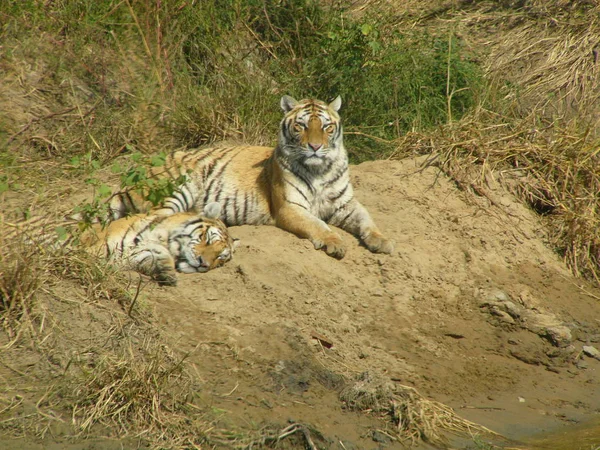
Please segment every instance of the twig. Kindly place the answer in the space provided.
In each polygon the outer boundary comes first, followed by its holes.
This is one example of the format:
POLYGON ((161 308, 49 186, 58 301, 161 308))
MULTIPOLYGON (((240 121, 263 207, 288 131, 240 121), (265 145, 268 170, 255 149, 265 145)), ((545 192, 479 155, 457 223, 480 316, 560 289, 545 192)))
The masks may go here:
POLYGON ((141 291, 142 279, 141 275, 140 277, 139 275, 139 280, 136 288, 136 292, 128 310, 128 316, 133 319, 132 312, 134 305, 135 305, 139 295, 141 291))
POLYGON ((20 135, 29 129, 34 123, 51 118, 57 116, 66 114, 78 108, 77 104, 76 106, 71 107, 59 112, 49 114, 45 116, 31 119, 28 124, 24 126, 21 130, 14 134, 8 139, 7 144, 9 144, 20 135))

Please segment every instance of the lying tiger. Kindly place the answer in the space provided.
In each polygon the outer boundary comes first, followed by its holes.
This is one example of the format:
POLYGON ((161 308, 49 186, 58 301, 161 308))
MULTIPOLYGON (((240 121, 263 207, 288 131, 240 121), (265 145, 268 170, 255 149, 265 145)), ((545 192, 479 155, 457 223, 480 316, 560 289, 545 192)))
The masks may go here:
MULTIPOLYGON (((206 204, 202 215, 192 212, 182 212, 170 215, 148 214, 139 214, 122 218, 112 222, 106 227, 96 224, 82 233, 78 240, 80 245, 88 252, 95 256, 101 257, 126 269, 133 270, 149 276, 160 284, 174 286, 177 282, 176 272, 188 273, 203 272, 219 267, 231 260, 238 241, 232 238, 220 218, 221 210, 220 204, 214 202, 206 204)), ((26 242, 38 245, 57 246, 57 242, 54 236, 40 234, 38 230, 46 225, 42 218, 15 225, 15 231, 26 237, 26 242)), ((74 245, 74 239, 70 238, 60 245, 74 245)))
MULTIPOLYGON (((250 146, 225 146, 174 152, 167 159, 163 167, 153 169, 152 176, 178 178, 185 174, 187 181, 153 213, 167 214, 200 209, 211 201, 223 204, 221 218, 228 226, 246 224, 273 224, 302 238, 309 239, 316 249, 324 249, 328 255, 338 258, 344 257, 346 249, 339 234, 332 230, 329 225, 338 227, 358 237, 370 251, 378 253, 392 253, 393 243, 383 236, 365 208, 355 199, 349 177, 347 153, 343 143, 342 125, 338 113, 341 106, 340 96, 329 104, 311 99, 298 101, 288 96, 283 96, 280 103, 285 115, 281 123, 278 143, 275 148, 250 146)), ((112 196, 110 207, 115 218, 134 212, 146 211, 149 205, 139 193, 123 192, 112 196)))

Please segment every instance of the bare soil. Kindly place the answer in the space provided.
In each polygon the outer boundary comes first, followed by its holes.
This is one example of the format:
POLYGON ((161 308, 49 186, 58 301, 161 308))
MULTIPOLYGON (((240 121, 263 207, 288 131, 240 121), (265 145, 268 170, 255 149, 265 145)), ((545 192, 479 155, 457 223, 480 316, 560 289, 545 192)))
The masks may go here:
POLYGON ((367 206, 380 228, 396 242, 396 252, 391 256, 371 254, 350 235, 343 234, 349 250, 341 262, 313 249, 311 244, 274 227, 235 227, 230 231, 243 242, 229 266, 200 276, 181 276, 177 289, 151 288, 146 298, 179 350, 187 352, 206 385, 207 401, 229 412, 232 420, 240 424, 292 419, 312 424, 328 438, 353 442, 360 448, 376 448, 379 444, 371 439, 373 427, 386 428, 359 414, 343 412, 336 393, 340 383, 335 374, 351 375, 374 370, 453 407, 463 416, 516 440, 537 430, 583 421, 600 411, 599 360, 581 357, 582 346, 600 340, 600 292, 573 277, 544 241, 544 229, 538 217, 498 187, 492 207, 489 200, 461 192, 434 168, 421 168, 424 159, 368 162, 352 168, 356 196, 367 206), (496 315, 481 303, 498 291, 505 293, 514 303, 564 324, 573 333, 570 341, 555 342, 516 320, 496 315), (315 332, 334 345, 328 349, 315 337, 315 332), (236 358, 222 357, 229 352, 236 358))
POLYGON ((241 242, 232 262, 220 269, 199 275, 180 275, 177 288, 165 288, 149 284, 138 299, 157 319, 169 346, 185 355, 199 381, 201 400, 221 414, 222 422, 234 429, 258 429, 266 425, 284 427, 290 421, 306 423, 321 434, 324 448, 354 449, 405 448, 385 436, 394 427, 387 419, 344 409, 338 393, 346 381, 366 371, 380 374, 398 383, 415 387, 423 396, 452 406, 460 416, 481 424, 515 441, 540 431, 558 429, 597 418, 600 407, 600 361, 582 354, 583 345, 600 347, 600 291, 572 274, 545 242, 543 221, 499 186, 490 186, 489 197, 478 197, 462 191, 435 168, 424 165, 425 158, 369 162, 350 168, 357 197, 365 204, 381 230, 396 242, 394 255, 373 255, 352 236, 341 232, 349 250, 340 262, 313 248, 311 244, 274 227, 240 226, 230 230, 241 242))

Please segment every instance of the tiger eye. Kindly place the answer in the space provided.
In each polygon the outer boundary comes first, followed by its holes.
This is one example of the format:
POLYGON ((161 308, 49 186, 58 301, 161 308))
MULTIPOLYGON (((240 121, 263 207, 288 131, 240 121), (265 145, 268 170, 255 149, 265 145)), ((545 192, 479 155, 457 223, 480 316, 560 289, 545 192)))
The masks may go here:
POLYGON ((296 123, 294 126, 294 130, 298 132, 300 132, 305 128, 300 124, 296 123))
POLYGON ((328 125, 324 128, 327 133, 332 133, 335 129, 335 125, 331 124, 328 125))

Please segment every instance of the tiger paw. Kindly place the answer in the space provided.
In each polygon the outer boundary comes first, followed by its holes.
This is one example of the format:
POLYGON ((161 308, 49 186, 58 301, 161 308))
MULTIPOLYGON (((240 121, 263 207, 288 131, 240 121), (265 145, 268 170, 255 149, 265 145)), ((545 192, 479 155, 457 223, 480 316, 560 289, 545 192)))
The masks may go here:
POLYGON ((323 239, 312 239, 311 241, 316 249, 324 249, 327 254, 337 259, 341 259, 344 257, 346 250, 344 245, 340 236, 336 234, 333 234, 323 239))
POLYGON ((394 251, 394 246, 392 241, 385 238, 379 234, 372 234, 364 239, 364 244, 371 252, 376 253, 381 253, 390 254, 394 251))
POLYGON ((157 283, 161 286, 176 286, 177 284, 177 277, 174 271, 172 272, 165 272, 157 274, 153 277, 157 283))

